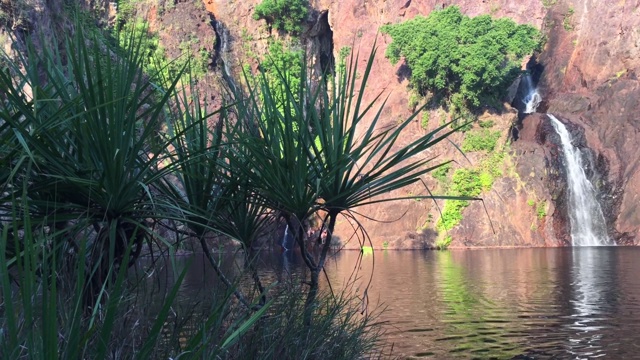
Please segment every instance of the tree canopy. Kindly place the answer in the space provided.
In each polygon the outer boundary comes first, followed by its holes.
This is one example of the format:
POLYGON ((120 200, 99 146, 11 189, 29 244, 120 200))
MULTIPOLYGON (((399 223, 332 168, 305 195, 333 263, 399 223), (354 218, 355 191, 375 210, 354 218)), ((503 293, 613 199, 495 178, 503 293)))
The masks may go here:
POLYGON ((469 105, 479 106, 484 99, 499 99, 520 72, 520 62, 524 56, 539 48, 541 43, 541 33, 531 25, 519 25, 509 18, 492 19, 488 14, 471 18, 461 13, 459 7, 453 6, 432 13, 427 17, 420 16, 402 23, 382 26, 381 31, 390 35, 392 39, 385 56, 395 65, 402 57, 411 71, 410 84, 421 94, 444 91, 447 98, 459 93, 469 105))
POLYGON ((253 16, 255 20, 264 19, 272 26, 277 29, 287 31, 285 32, 296 34, 302 30, 302 25, 308 13, 308 0, 263 0, 260 4, 256 6, 255 11, 253 16))

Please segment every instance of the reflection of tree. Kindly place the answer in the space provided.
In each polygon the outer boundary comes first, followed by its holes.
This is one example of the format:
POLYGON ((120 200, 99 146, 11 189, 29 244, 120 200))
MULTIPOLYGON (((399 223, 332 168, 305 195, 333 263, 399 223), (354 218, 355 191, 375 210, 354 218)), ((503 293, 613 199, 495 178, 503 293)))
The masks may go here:
POLYGON ((518 337, 513 337, 515 320, 514 316, 504 316, 510 312, 505 310, 507 304, 495 302, 486 298, 485 292, 477 286, 473 286, 471 281, 467 278, 464 267, 455 263, 451 252, 438 252, 437 257, 440 268, 439 274, 443 277, 437 282, 442 302, 444 303, 443 320, 448 326, 444 328, 443 336, 436 341, 453 341, 455 345, 450 352, 455 353, 463 352, 480 355, 484 354, 497 358, 510 358, 520 353, 518 337))

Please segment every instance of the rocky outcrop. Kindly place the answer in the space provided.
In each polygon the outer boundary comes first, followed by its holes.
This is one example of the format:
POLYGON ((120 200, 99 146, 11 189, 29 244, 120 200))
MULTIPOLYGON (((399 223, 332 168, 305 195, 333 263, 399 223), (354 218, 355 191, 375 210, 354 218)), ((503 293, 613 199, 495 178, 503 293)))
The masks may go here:
POLYGON ((547 119, 541 114, 532 114, 518 133, 518 140, 511 145, 511 154, 505 162, 505 174, 494 183, 491 191, 483 195, 483 202, 473 202, 464 212, 464 218, 459 226, 452 230, 452 247, 462 247, 485 246, 493 247, 552 246, 562 246, 570 243, 566 219, 562 218, 564 209, 557 209, 555 200, 562 197, 563 181, 558 181, 559 175, 553 172, 556 167, 550 164, 550 160, 559 158, 556 144, 548 139, 547 135, 553 132, 547 119), (481 221, 487 217, 491 222, 481 221))
POLYGON ((586 145, 594 151, 597 166, 606 176, 602 183, 605 195, 605 211, 611 224, 611 234, 622 244, 637 244, 640 232, 640 129, 638 115, 640 108, 640 85, 636 76, 640 68, 640 23, 640 1, 607 2, 589 1, 574 3, 567 1, 558 1, 556 5, 551 6, 545 20, 549 39, 546 47, 539 59, 544 68, 541 78, 540 88, 547 100, 548 111, 563 117, 583 130, 586 145))

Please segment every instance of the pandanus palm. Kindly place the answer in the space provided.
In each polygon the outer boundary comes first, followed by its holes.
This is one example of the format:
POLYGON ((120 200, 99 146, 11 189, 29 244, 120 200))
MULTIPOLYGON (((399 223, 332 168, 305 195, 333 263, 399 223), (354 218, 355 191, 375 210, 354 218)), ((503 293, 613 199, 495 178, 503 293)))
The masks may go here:
POLYGON ((90 234, 89 257, 92 267, 85 295, 89 306, 95 303, 97 294, 102 290, 112 267, 131 265, 140 254, 144 242, 148 237, 147 219, 162 217, 162 197, 153 197, 154 185, 170 171, 170 167, 160 169, 161 152, 151 147, 164 120, 164 109, 172 89, 161 93, 142 73, 144 58, 137 38, 130 38, 132 46, 122 52, 96 37, 88 36, 79 28, 74 36, 64 42, 64 53, 50 48, 47 43, 41 43, 39 52, 32 43, 23 62, 0 74, 0 87, 5 89, 5 100, 0 117, 13 136, 10 151, 3 154, 3 162, 11 165, 11 173, 4 178, 10 189, 9 196, 19 198, 23 193, 17 183, 26 180, 29 208, 35 223, 46 222, 57 229, 70 229, 60 238, 76 249, 77 233, 90 234))
POLYGON ((325 211, 322 225, 327 231, 323 247, 315 261, 316 266, 311 269, 311 286, 306 305, 311 306, 315 300, 320 272, 323 268, 330 246, 338 215, 350 215, 354 208, 383 202, 403 200, 407 197, 389 197, 384 195, 419 181, 421 177, 446 163, 434 162, 434 158, 425 158, 420 154, 442 141, 457 130, 444 125, 412 142, 401 146, 397 144, 399 138, 422 109, 418 110, 393 128, 379 129, 379 122, 383 119, 384 101, 377 106, 381 93, 368 102, 363 101, 376 52, 375 46, 371 53, 359 84, 356 80, 359 76, 355 64, 359 60, 353 56, 346 72, 332 87, 330 92, 324 83, 317 90, 321 106, 310 107, 307 112, 307 119, 313 130, 309 132, 309 158, 313 165, 320 202, 317 206, 325 211))
POLYGON ((250 89, 248 99, 237 102, 239 118, 246 122, 245 131, 238 133, 246 153, 238 155, 247 159, 243 174, 264 203, 274 210, 283 213, 291 229, 295 229, 296 238, 305 263, 310 269, 310 287, 307 300, 306 322, 310 323, 312 310, 318 291, 319 275, 323 268, 332 240, 332 236, 338 215, 350 213, 355 207, 400 199, 379 196, 417 182, 424 175, 444 164, 419 155, 445 139, 458 129, 449 129, 446 124, 407 145, 398 146, 398 139, 421 109, 392 129, 379 129, 378 124, 383 117, 384 101, 378 106, 380 95, 368 102, 364 101, 368 81, 376 52, 374 48, 369 56, 366 69, 360 75, 356 68, 357 58, 352 58, 346 72, 339 75, 336 83, 321 82, 313 87, 304 66, 300 76, 300 87, 292 88, 284 72, 279 73, 279 82, 275 84, 262 76, 259 89, 250 89), (320 253, 312 254, 305 245, 303 225, 314 214, 321 215, 327 235, 320 253), (282 87, 278 93, 284 93, 284 103, 273 98, 274 85, 282 87), (258 129, 251 132, 251 126, 258 129))
MULTIPOLYGON (((238 144, 233 142, 239 123, 231 121, 228 107, 224 106, 212 113, 206 113, 206 103, 201 103, 198 92, 193 88, 178 92, 172 102, 173 112, 168 125, 173 142, 170 153, 171 159, 177 164, 174 175, 177 181, 165 183, 167 191, 174 194, 172 198, 179 199, 178 204, 191 235, 198 240, 206 257, 222 281, 229 287, 233 287, 231 281, 223 272, 217 260, 212 254, 206 239, 212 235, 222 235, 238 240, 242 245, 242 249, 261 296, 259 307, 266 302, 264 290, 251 255, 253 245, 259 236, 265 232, 271 219, 266 208, 256 201, 246 178, 236 170, 246 166, 244 157, 229 156, 239 151, 238 144), (208 122, 216 122, 212 127, 208 122)), ((246 306, 254 309, 245 295, 234 289, 235 296, 246 306)))

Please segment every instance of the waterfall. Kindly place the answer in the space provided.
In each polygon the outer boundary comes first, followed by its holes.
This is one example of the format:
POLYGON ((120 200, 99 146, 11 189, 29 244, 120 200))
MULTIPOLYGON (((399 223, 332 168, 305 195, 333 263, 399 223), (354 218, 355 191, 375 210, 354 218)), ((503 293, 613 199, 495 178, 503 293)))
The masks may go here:
POLYGON ((554 128, 560 137, 564 154, 569 194, 568 208, 570 219, 572 246, 590 246, 615 245, 607 235, 605 219, 601 208, 596 199, 596 191, 594 187, 587 178, 583 166, 583 160, 579 149, 573 146, 570 134, 564 124, 551 114, 547 114, 554 128))
POLYGON ((534 113, 536 110, 542 99, 536 88, 533 84, 533 81, 530 74, 526 74, 521 78, 524 83, 525 89, 524 88, 525 94, 521 101, 525 104, 525 108, 524 113, 527 114, 534 113))
POLYGON ((282 241, 282 245, 281 243, 282 248, 284 251, 288 251, 289 250, 287 246, 288 245, 288 241, 287 239, 289 235, 288 233, 288 229, 289 229, 288 225, 286 225, 283 238, 282 241))
POLYGON ((229 30, 220 22, 214 19, 213 23, 214 29, 218 37, 219 45, 218 49, 219 55, 218 60, 221 65, 222 75, 223 78, 230 88, 234 94, 238 89, 238 87, 234 81, 232 71, 230 67, 230 59, 229 59, 231 52, 230 46, 231 38, 230 40, 229 30))

